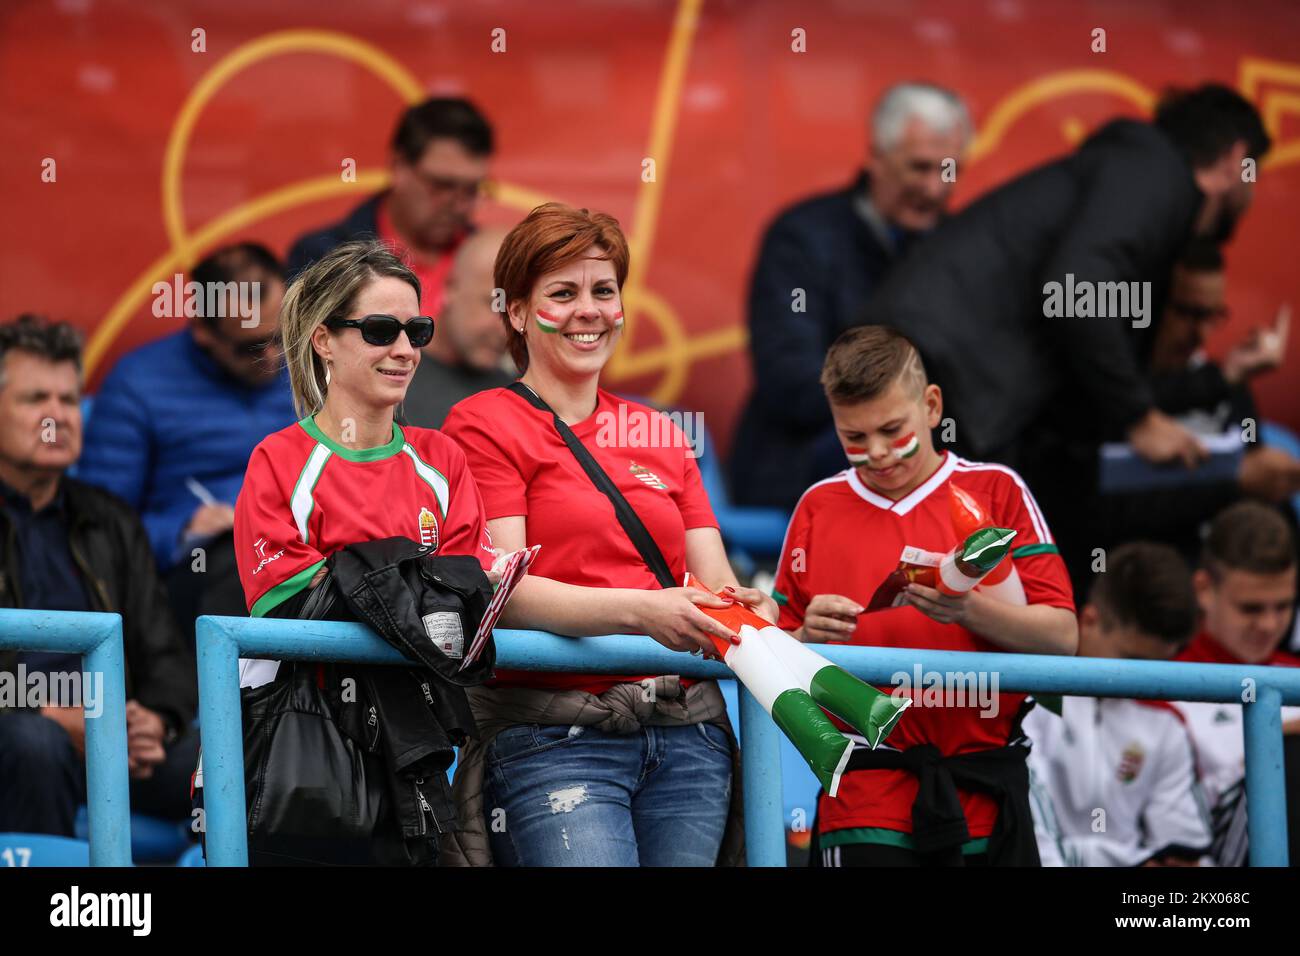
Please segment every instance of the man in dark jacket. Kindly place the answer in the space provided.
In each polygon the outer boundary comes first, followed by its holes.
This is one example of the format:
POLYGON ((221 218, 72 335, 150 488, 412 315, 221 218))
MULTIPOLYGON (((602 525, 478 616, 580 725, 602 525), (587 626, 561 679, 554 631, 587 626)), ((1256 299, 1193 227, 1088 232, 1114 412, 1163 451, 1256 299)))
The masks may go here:
POLYGON ((391 142, 391 181, 388 189, 366 200, 337 224, 303 235, 293 244, 287 260, 290 278, 340 244, 356 238, 380 238, 406 258, 422 283, 422 313, 436 317, 441 309, 444 284, 460 243, 473 229, 472 216, 487 176, 494 145, 492 126, 472 103, 462 98, 432 98, 410 108, 402 115, 391 142))
MULTIPOLYGON (((1253 177, 1245 175, 1267 152, 1270 142, 1254 106, 1226 87, 1209 85, 1165 98, 1152 123, 1118 119, 1099 130, 1070 155, 1017 177, 943 223, 881 287, 859 321, 896 327, 916 343, 955 423, 955 449, 967 456, 1025 467, 1025 430, 1057 402, 1073 406, 1072 420, 1054 422, 1053 429, 1126 437, 1147 460, 1194 462, 1202 452, 1194 436, 1157 410, 1139 365, 1144 343, 1129 337, 1148 332, 1178 252, 1193 234, 1225 239, 1250 201, 1253 177), (1102 300, 1122 305, 1108 315, 1102 300)), ((1044 486, 1025 473, 1035 490, 1044 486)))
POLYGON ((1147 461, 1196 464, 1206 453, 1198 437, 1158 408, 1144 368, 1174 263, 1191 236, 1225 240, 1251 201, 1254 168, 1271 145, 1255 108, 1233 90, 1210 84, 1190 92, 1173 92, 1160 103, 1153 123, 1122 119, 1103 126, 1072 154, 1023 174, 946 221, 890 276, 864 311, 863 322, 894 326, 913 339, 945 397, 945 415, 952 419, 951 447, 961 456, 1013 465, 1033 489, 1063 553, 1072 556, 1075 576, 1087 576, 1078 559, 1100 545, 1094 512, 1084 506, 1094 486, 1098 446, 1105 440, 1125 440, 1147 461))
MULTIPOLYGON (((1182 252, 1155 333, 1147 371, 1156 407, 1201 435, 1222 435, 1260 422, 1250 385, 1252 378, 1280 367, 1285 355, 1289 314, 1283 306, 1271 328, 1256 329, 1227 351, 1221 363, 1208 357, 1203 349, 1211 328, 1227 319, 1225 262, 1218 245, 1208 240, 1195 240, 1182 252)), ((1300 461, 1287 451, 1248 435, 1236 477, 1139 492, 1106 495, 1079 505, 1096 507, 1095 531, 1081 554, 1062 553, 1076 578, 1084 574, 1092 547, 1109 547, 1139 538, 1167 543, 1177 548, 1192 565, 1199 559, 1205 531, 1216 514, 1245 497, 1284 507, 1300 489, 1300 461)), ((1094 461, 1082 471, 1090 477, 1098 474, 1094 461)), ((1296 517, 1287 506, 1280 509, 1293 525, 1296 517)))
MULTIPOLYGON (((0 607, 120 613, 123 620, 129 766, 132 810, 179 819, 189 815, 188 780, 197 752, 197 734, 189 729, 198 705, 194 668, 159 582, 146 532, 126 504, 111 494, 63 475, 80 454, 80 340, 72 327, 25 316, 0 328, 0 531, 5 545, 0 561, 0 607)), ((0 831, 39 832, 72 836, 76 808, 84 799, 84 713, 80 700, 30 700, 19 677, 42 673, 57 678, 82 671, 79 655, 24 651, 0 651, 0 673, 19 693, 18 707, 0 712, 0 831)))
POLYGON ((910 83, 888 88, 872 114, 872 146, 866 169, 846 188, 804 200, 780 214, 765 233, 751 283, 748 318, 754 387, 739 427, 731 460, 732 489, 737 503, 793 509, 798 497, 811 483, 845 466, 819 379, 827 349, 843 330, 859 323, 863 304, 913 239, 933 227, 942 215, 955 182, 956 165, 972 134, 968 112, 957 94, 937 87, 910 83))

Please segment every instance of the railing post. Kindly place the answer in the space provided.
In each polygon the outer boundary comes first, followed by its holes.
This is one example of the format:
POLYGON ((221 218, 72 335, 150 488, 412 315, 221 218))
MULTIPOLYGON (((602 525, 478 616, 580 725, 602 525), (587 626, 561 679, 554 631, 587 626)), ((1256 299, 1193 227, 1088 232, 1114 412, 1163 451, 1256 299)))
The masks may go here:
POLYGON ((1255 701, 1244 704, 1244 740, 1246 764, 1246 791, 1250 866, 1286 867, 1288 863, 1287 819, 1281 712, 1282 695, 1278 689, 1257 685, 1255 701))
POLYGON ((196 621, 196 633, 203 776, 204 820, 207 866, 248 866, 246 810, 241 711, 238 672, 239 651, 236 643, 221 628, 217 619, 203 615, 196 621))
POLYGON ((129 799, 124 659, 121 617, 115 613, 101 640, 83 655, 83 707, 87 696, 84 682, 101 678, 99 714, 85 719, 86 778, 91 866, 132 866, 129 799))
POLYGON ((742 758, 744 818, 748 865, 752 867, 784 867, 786 862, 782 793, 780 736, 778 728, 759 702, 743 685, 738 683, 742 758))

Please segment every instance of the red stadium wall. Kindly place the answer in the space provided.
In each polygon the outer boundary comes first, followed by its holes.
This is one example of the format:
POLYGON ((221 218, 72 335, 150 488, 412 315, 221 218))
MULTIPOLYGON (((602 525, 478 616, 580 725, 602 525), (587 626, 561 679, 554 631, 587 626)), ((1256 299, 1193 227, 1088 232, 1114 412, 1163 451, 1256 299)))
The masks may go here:
MULTIPOLYGON (((803 195, 846 182, 865 153, 865 115, 881 88, 903 78, 923 78, 951 86, 967 97, 981 131, 959 181, 958 203, 1067 148, 1089 130, 1115 114, 1143 115, 1163 86, 1216 80, 1236 86, 1261 107, 1278 143, 1261 170, 1255 206, 1228 252, 1232 321, 1211 344, 1218 348, 1300 294, 1294 249, 1300 212, 1300 5, 1284 0, 1249 4, 964 0, 941 2, 651 2, 647 0, 471 3, 385 0, 331 4, 311 0, 170 2, 118 0, 8 1, 0 7, 0 179, 5 191, 0 266, 0 316, 33 309, 73 320, 87 331, 92 387, 122 351, 176 328, 148 311, 149 288, 218 242, 256 237, 282 252, 301 230, 334 219, 383 182, 386 142, 401 106, 429 91, 467 93, 479 103, 499 130, 498 191, 481 218, 510 223, 538 201, 559 199, 608 211, 620 218, 633 241, 634 269, 627 292, 630 335, 608 371, 616 387, 701 408, 724 450, 750 381, 744 341, 744 298, 758 236, 777 209, 803 195), (341 162, 356 159, 359 182, 341 183, 341 162), (1093 28, 1106 30, 1106 53, 1091 53, 1093 28), (642 160, 656 160, 656 182, 642 183, 642 160), (57 161, 57 181, 41 181, 46 157, 57 161), (805 30, 806 52, 791 51, 795 29, 805 30), (205 30, 206 53, 192 50, 194 29, 205 30), (495 28, 505 29, 505 52, 492 52, 495 28)), ((1266 414, 1300 429, 1300 396, 1288 386, 1300 349, 1295 335, 1288 368, 1258 382, 1266 414)))

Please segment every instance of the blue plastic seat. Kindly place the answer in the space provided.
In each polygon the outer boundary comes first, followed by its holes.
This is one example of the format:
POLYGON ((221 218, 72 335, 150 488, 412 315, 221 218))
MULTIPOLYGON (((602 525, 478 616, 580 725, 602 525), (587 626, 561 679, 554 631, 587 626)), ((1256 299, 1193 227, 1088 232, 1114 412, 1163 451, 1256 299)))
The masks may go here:
MULTIPOLYGON (((174 861, 191 844, 188 823, 166 820, 134 813, 130 816, 132 860, 137 863, 168 863, 174 861)), ((82 806, 79 810, 74 824, 77 837, 84 840, 88 839, 89 831, 86 807, 82 806)))
POLYGON ((721 466, 708 430, 704 428, 699 438, 699 466, 703 483, 720 526, 724 540, 729 550, 738 550, 754 557, 771 557, 779 554, 790 516, 780 509, 732 506, 721 466))
POLYGON ((203 854, 203 848, 198 844, 193 844, 184 851, 176 862, 177 867, 205 867, 206 865, 203 854))
POLYGON ((88 841, 46 834, 0 833, 0 867, 88 867, 90 862, 88 841))

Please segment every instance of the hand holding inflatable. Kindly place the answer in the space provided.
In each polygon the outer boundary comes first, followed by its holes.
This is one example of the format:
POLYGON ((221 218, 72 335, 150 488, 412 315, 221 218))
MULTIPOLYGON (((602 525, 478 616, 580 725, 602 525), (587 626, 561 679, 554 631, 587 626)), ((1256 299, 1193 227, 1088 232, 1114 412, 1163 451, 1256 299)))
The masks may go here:
MULTIPOLYGON (((856 729, 873 749, 889 735, 911 698, 894 698, 859 680, 739 603, 726 608, 699 608, 741 636, 738 646, 712 637, 717 653, 766 710, 804 758, 830 797, 834 797, 854 744, 824 715, 823 707, 856 729)), ((688 575, 686 586, 706 590, 688 575)))

